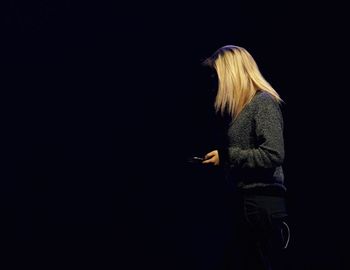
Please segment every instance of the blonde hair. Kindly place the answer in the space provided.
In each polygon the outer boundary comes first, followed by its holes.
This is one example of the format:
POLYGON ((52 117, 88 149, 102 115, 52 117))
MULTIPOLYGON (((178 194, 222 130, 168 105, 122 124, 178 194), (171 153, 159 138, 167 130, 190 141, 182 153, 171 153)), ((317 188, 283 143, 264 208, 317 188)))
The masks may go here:
POLYGON ((282 100, 278 93, 273 88, 264 78, 260 72, 255 61, 246 49, 237 46, 229 45, 221 48, 214 53, 212 56, 203 63, 210 66, 215 69, 218 77, 218 89, 215 102, 215 109, 222 114, 226 111, 235 119, 243 109, 253 98, 257 91, 264 91, 269 93, 279 104, 282 100))

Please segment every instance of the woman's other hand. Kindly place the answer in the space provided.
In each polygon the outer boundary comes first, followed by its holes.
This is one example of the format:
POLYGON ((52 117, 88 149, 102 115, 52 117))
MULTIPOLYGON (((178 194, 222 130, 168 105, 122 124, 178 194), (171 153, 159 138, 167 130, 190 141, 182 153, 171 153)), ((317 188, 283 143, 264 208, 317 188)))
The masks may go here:
POLYGON ((206 164, 212 164, 216 166, 218 166, 220 162, 218 150, 215 150, 210 152, 205 155, 205 160, 201 163, 206 164))

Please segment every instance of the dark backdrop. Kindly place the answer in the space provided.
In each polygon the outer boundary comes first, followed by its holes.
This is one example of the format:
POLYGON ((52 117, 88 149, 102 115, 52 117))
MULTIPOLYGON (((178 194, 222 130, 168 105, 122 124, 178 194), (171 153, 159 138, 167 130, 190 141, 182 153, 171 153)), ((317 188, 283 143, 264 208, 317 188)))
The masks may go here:
POLYGON ((344 90, 345 69, 338 67, 345 62, 345 45, 342 40, 345 22, 336 3, 306 4, 302 1, 284 2, 260 1, 256 3, 239 1, 194 4, 168 3, 139 3, 109 4, 100 2, 63 0, 59 1, 15 1, 5 2, 1 17, 3 29, 3 83, 2 92, 4 160, 1 194, 2 243, 14 262, 41 265, 48 269, 67 266, 82 267, 133 269, 148 267, 163 269, 222 269, 223 249, 231 234, 232 218, 232 195, 219 169, 190 165, 185 160, 192 155, 201 155, 215 148, 222 139, 222 120, 214 114, 208 72, 200 63, 216 49, 229 43, 243 46, 254 56, 264 76, 278 91, 284 100, 286 155, 285 169, 292 236, 288 257, 288 269, 346 269, 347 217, 345 161, 341 154, 346 148, 344 90))

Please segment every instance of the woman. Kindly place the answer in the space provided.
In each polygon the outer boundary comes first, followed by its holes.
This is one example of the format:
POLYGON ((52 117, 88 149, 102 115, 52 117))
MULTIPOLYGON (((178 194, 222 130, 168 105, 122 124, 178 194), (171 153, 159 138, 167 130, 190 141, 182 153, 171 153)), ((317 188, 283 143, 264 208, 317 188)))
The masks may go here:
POLYGON ((236 186, 237 214, 239 243, 238 248, 244 269, 276 269, 279 259, 276 259, 276 254, 287 247, 289 239, 289 229, 285 221, 286 217, 285 196, 286 191, 282 166, 284 158, 283 121, 280 105, 282 101, 279 95, 260 73, 256 63, 251 55, 242 47, 230 45, 219 49, 204 63, 216 70, 218 82, 218 89, 215 102, 215 109, 223 115, 228 115, 230 120, 227 129, 227 145, 221 149, 216 149, 206 154, 203 163, 225 166, 227 179, 236 186))

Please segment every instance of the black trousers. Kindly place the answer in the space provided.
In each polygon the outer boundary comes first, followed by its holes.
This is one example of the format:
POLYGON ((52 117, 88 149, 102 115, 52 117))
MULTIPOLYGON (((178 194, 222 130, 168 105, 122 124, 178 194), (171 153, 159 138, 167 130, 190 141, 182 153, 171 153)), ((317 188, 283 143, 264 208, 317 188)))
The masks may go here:
POLYGON ((286 262, 285 260, 290 233, 287 221, 287 215, 285 199, 283 196, 260 195, 239 193, 235 198, 234 229, 234 236, 229 246, 226 251, 225 269, 259 270, 280 270, 285 269, 286 262))

